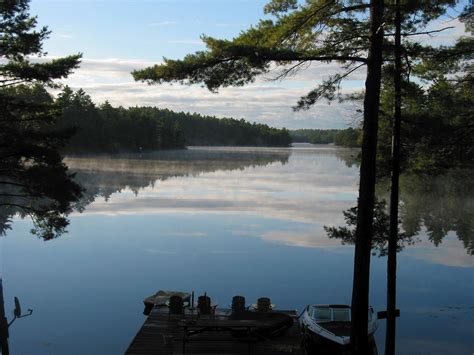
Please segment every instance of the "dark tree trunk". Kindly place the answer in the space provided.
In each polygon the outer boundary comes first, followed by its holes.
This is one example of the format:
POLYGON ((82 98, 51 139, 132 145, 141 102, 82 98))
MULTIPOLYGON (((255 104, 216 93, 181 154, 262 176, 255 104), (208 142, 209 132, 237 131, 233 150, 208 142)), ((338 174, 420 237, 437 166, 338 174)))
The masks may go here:
POLYGON ((8 336, 8 322, 5 315, 4 305, 3 290, 3 285, 1 277, 0 279, 0 346, 1 354, 4 355, 9 355, 8 336))
POLYGON ((351 341, 353 353, 363 355, 369 354, 368 333, 368 303, 369 289, 371 246, 373 227, 373 217, 376 171, 376 156, 378 125, 381 79, 383 32, 383 22, 384 0, 371 0, 370 16, 371 20, 371 35, 368 53, 367 75, 365 85, 363 137, 361 157, 358 210, 354 264, 354 270, 352 304, 352 320, 351 341))
POLYGON ((390 231, 388 249, 387 274, 387 322, 385 352, 386 355, 395 355, 396 323, 396 278, 397 256, 398 228, 399 181, 400 167, 400 136, 401 114, 401 22, 400 5, 399 0, 396 0, 396 11, 395 24, 396 28, 395 35, 395 73, 394 77, 395 91, 395 109, 392 128, 392 167, 391 184, 390 207, 390 231))

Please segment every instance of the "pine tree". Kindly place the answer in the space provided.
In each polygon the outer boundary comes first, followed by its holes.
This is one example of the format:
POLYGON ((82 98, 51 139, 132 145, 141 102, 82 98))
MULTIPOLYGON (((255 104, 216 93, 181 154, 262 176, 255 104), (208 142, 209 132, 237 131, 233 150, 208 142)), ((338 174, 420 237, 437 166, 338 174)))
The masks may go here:
POLYGON ((43 42, 51 32, 45 27, 36 29, 37 19, 29 15, 29 5, 27 0, 2 0, 0 4, 0 103, 1 110, 0 117, 0 206, 2 210, 2 222, 0 226, 0 232, 4 233, 9 227, 10 219, 13 215, 30 216, 34 223, 33 232, 46 240, 54 237, 63 232, 68 223, 66 216, 71 210, 72 205, 81 195, 82 188, 75 183, 63 162, 59 151, 73 132, 54 129, 54 123, 60 111, 43 86, 52 85, 54 79, 64 78, 79 64, 80 54, 48 61, 33 62, 29 59, 33 56, 40 57, 44 54, 42 47, 43 42))
MULTIPOLYGON (((294 0, 272 0, 265 7, 265 13, 274 17, 260 22, 232 40, 221 40, 205 36, 201 37, 208 49, 185 56, 182 60, 164 59, 164 63, 133 72, 134 79, 154 83, 177 82, 185 84, 204 84, 211 92, 226 86, 242 86, 255 80, 258 75, 267 73, 275 67, 282 69, 275 78, 281 79, 307 67, 312 62, 338 62, 344 71, 329 78, 298 101, 294 109, 309 109, 320 97, 332 100, 338 97, 341 81, 360 68, 366 67, 362 148, 355 250, 352 304, 352 329, 351 340, 354 354, 368 354, 368 304, 371 244, 373 228, 374 195, 376 175, 376 159, 380 94, 383 70, 393 65, 393 46, 394 12, 393 1, 375 0, 366 1, 360 0, 308 0, 304 3, 294 0)), ((403 29, 405 37, 413 35, 429 22, 445 12, 447 6, 455 5, 455 0, 424 1, 408 0, 403 2, 403 29)), ((405 42, 405 56, 411 60, 419 56, 423 46, 418 43, 405 42)))

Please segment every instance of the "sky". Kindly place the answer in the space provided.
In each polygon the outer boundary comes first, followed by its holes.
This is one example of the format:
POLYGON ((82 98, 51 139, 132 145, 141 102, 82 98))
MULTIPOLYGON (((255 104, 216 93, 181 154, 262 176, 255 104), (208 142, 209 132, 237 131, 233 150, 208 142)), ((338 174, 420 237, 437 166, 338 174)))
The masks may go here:
MULTIPOLYGON (((84 55, 80 68, 63 82, 75 89, 83 88, 97 104, 107 100, 115 106, 155 106, 179 111, 194 112, 220 117, 232 117, 291 129, 302 128, 343 128, 356 124, 361 115, 357 113, 358 104, 352 103, 335 103, 319 102, 308 111, 294 112, 292 108, 300 97, 315 87, 331 73, 337 73, 340 69, 334 64, 315 64, 291 78, 281 81, 271 80, 277 73, 271 73, 244 87, 221 89, 217 95, 199 86, 163 85, 149 85, 133 81, 130 71, 162 62, 163 58, 180 59, 185 55, 205 48, 200 39, 200 35, 204 34, 219 38, 231 39, 264 17, 263 8, 268 0, 31 0, 30 15, 37 15, 39 24, 48 26, 52 33, 44 46, 48 59, 80 52, 84 55)), ((441 25, 455 27, 436 36, 423 39, 436 44, 451 43, 464 32, 464 26, 457 20, 446 18, 441 25)), ((342 92, 353 92, 363 89, 364 70, 358 70, 342 86, 342 92)))

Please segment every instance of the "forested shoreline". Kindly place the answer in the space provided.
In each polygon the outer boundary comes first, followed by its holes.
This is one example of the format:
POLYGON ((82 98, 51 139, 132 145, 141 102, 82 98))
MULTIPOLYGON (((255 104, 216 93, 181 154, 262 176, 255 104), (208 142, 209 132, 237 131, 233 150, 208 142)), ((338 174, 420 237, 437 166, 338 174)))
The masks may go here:
POLYGON ((221 146, 268 146, 285 147, 292 143, 288 130, 275 128, 262 124, 251 123, 241 119, 212 117, 196 113, 176 112, 155 107, 114 107, 108 102, 98 105, 94 104, 90 96, 82 89, 75 92, 66 86, 59 94, 55 101, 62 113, 57 122, 58 128, 76 130, 65 149, 66 153, 97 153, 104 152, 108 153, 168 149, 181 149, 188 145, 221 146))
POLYGON ((301 142, 315 144, 334 144, 339 146, 352 147, 360 147, 360 129, 350 127, 345 129, 299 129, 290 131, 292 142, 297 143, 301 142))
MULTIPOLYGON (((57 111, 57 116, 49 130, 68 133, 69 137, 65 142, 62 152, 69 155, 80 154, 135 152, 169 149, 183 149, 187 146, 229 146, 286 147, 293 143, 332 144, 345 147, 360 147, 362 139, 361 127, 341 129, 304 129, 290 130, 271 127, 265 124, 251 123, 243 119, 223 118, 146 106, 128 107, 114 107, 108 102, 97 105, 83 89, 74 91, 66 85, 56 96, 51 95, 45 87, 40 85, 29 86, 21 85, 14 88, 2 89, 8 94, 32 105, 43 105, 57 111)), ((472 104, 471 88, 466 84, 458 84, 440 80, 427 91, 412 83, 410 89, 417 93, 408 100, 405 127, 406 139, 402 141, 402 163, 405 170, 435 170, 470 165, 472 154, 472 134, 459 135, 468 124, 470 114, 464 109, 472 104), (422 135, 418 133, 421 127, 425 127, 422 135), (437 122, 428 126, 427 121, 437 122), (448 105, 449 101, 457 105, 448 105)), ((378 158, 381 171, 389 170, 385 165, 389 161, 391 116, 384 113, 392 111, 390 98, 393 94, 385 88, 382 93, 381 105, 383 109, 381 116, 378 150, 378 158)))
MULTIPOLYGON (((222 118, 187 112, 177 112, 164 108, 145 106, 139 106, 126 108, 113 106, 108 102, 98 105, 93 102, 91 97, 82 89, 74 91, 66 85, 56 98, 50 97, 50 100, 56 104, 61 112, 56 125, 60 130, 69 129, 75 131, 64 150, 68 154, 136 152, 166 149, 183 149, 187 146, 234 146, 287 147, 292 143, 305 142, 315 144, 334 144, 339 146, 352 147, 360 147, 360 129, 350 127, 346 129, 306 129, 290 130, 271 127, 265 124, 251 123, 243 119, 222 118)), ((36 87, 32 96, 47 99, 49 94, 40 87, 36 87)))

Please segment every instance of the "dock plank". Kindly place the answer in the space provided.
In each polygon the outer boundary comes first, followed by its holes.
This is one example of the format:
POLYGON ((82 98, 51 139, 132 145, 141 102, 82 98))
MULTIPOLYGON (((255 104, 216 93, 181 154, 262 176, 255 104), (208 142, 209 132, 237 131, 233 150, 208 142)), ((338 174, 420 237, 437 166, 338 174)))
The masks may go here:
MULTIPOLYGON (((183 327, 183 323, 198 320, 197 313, 187 309, 184 315, 169 316, 167 307, 154 308, 132 341, 125 355, 141 355, 154 354, 177 355, 226 354, 230 355, 243 354, 260 354, 264 355, 277 354, 304 354, 301 344, 302 339, 298 324, 296 311, 278 310, 272 311, 289 315, 294 319, 293 326, 288 329, 280 336, 270 339, 251 339, 232 336, 231 332, 221 329, 186 336, 183 327), (183 352, 183 339, 187 339, 183 352)), ((208 318, 201 316, 198 324, 204 324, 208 325, 214 323, 219 327, 219 321, 228 326, 234 324, 229 320, 230 310, 224 309, 217 309, 215 315, 208 318)))

